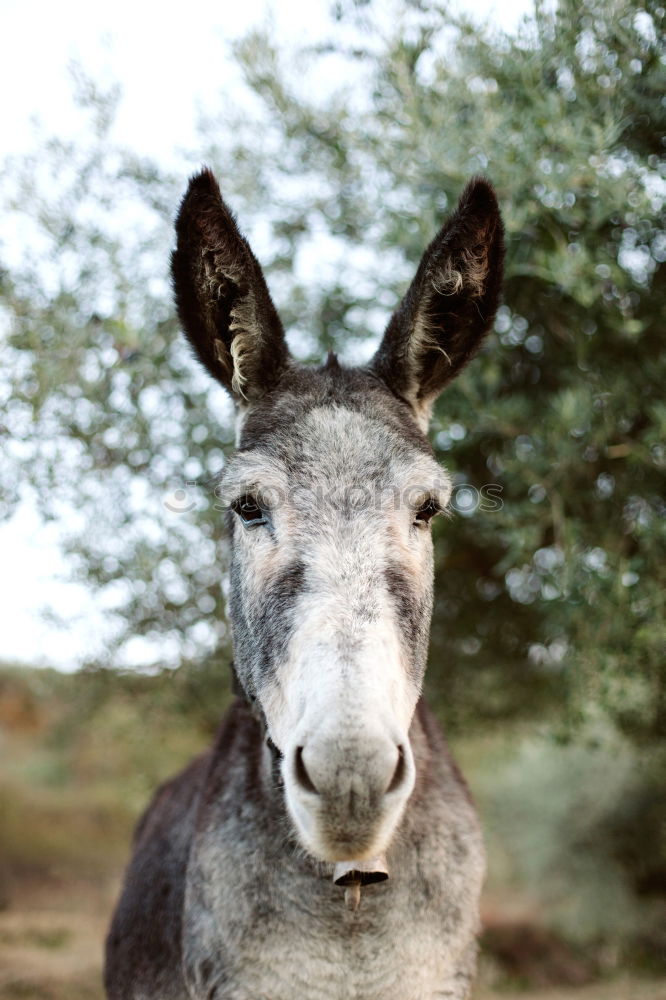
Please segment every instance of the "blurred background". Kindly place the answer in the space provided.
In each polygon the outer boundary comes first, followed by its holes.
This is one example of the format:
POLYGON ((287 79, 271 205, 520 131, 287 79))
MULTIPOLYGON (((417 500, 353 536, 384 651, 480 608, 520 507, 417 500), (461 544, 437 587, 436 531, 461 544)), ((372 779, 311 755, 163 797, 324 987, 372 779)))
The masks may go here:
POLYGON ((456 482, 452 518, 438 520, 436 601, 427 689, 480 806, 490 855, 478 1000, 499 996, 629 1000, 666 998, 666 686, 664 609, 666 420, 663 326, 666 305, 665 12, 660 0, 561 0, 560 4, 453 5, 435 0, 312 0, 308 5, 190 1, 186 12, 120 2, 111 15, 74 3, 6 2, 0 12, 3 100, 0 261, 1 612, 0 679, 0 998, 100 1000, 101 947, 135 821, 156 785, 208 742, 229 699, 230 644, 223 603, 226 555, 223 522, 208 484, 232 448, 231 406, 188 355, 175 320, 167 275, 173 218, 189 174, 210 164, 264 267, 296 357, 318 363, 331 348, 350 364, 369 358, 420 257, 471 174, 485 174, 497 187, 509 238, 504 303, 483 353, 438 401, 431 440, 456 482))

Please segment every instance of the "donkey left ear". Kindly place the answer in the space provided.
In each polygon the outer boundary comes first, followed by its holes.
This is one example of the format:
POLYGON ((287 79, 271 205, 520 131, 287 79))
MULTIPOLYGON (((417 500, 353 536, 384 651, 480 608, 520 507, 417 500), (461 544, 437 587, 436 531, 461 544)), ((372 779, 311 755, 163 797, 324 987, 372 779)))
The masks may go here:
POLYGON ((220 381, 237 401, 257 399, 273 388, 290 361, 282 326, 270 296, 261 268, 245 238, 240 233, 232 214, 222 199, 216 180, 209 169, 192 178, 182 202, 176 223, 177 247, 171 258, 172 275, 178 313, 185 333, 198 358, 215 378, 220 381))
POLYGON ((455 211, 424 253, 414 280, 389 324, 371 367, 397 395, 409 402, 422 426, 426 427, 435 400, 446 384, 457 375, 475 353, 492 324, 497 309, 502 281, 504 250, 502 222, 494 190, 486 180, 477 177, 468 184, 455 211))

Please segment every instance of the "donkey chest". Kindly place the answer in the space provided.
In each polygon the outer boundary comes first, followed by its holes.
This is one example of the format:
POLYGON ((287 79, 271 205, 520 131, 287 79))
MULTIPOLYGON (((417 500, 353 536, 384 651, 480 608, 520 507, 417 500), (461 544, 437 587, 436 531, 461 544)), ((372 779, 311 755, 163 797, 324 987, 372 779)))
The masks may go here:
POLYGON ((445 995, 442 991, 455 966, 455 958, 449 953, 442 930, 424 918, 405 925, 395 913, 380 919, 348 914, 341 900, 337 925, 311 914, 305 922, 277 912, 269 922, 258 920, 254 926, 246 925, 242 938, 232 941, 223 934, 220 939, 216 959, 208 964, 208 979, 192 994, 195 998, 213 996, 217 1000, 377 1000, 432 1000, 445 995), (216 992, 209 991, 213 983, 217 984, 216 992))
POLYGON ((465 993, 444 992, 455 975, 470 934, 469 920, 461 919, 461 898, 450 898, 439 884, 436 895, 426 894, 397 880, 363 890, 360 908, 355 913, 346 908, 342 890, 332 885, 329 879, 280 881, 264 870, 255 880, 249 867, 244 885, 228 880, 229 892, 211 891, 211 882, 199 883, 199 892, 190 891, 185 937, 190 996, 196 1000, 213 997, 217 1000, 431 1000, 446 996, 456 1000, 465 993))
POLYGON ((301 940, 280 943, 276 941, 244 968, 243 979, 229 995, 229 1000, 299 1000, 414 1000, 434 1000, 446 977, 445 964, 435 952, 435 941, 410 939, 402 941, 397 948, 394 942, 352 940, 333 948, 330 941, 305 940, 301 933, 301 940))

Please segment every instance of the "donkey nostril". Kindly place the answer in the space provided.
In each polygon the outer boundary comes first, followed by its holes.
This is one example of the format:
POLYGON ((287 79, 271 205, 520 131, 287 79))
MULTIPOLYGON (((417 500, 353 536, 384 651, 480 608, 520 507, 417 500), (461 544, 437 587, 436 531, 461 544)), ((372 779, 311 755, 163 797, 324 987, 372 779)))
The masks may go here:
POLYGON ((312 781, 308 773, 303 760, 303 747, 300 746, 296 748, 295 759, 295 777, 297 782, 304 790, 314 794, 318 794, 318 790, 312 781))
POLYGON ((395 770, 385 793, 386 794, 396 791, 403 782, 406 774, 406 770, 405 755, 403 746, 399 745, 397 748, 398 752, 398 759, 395 770))

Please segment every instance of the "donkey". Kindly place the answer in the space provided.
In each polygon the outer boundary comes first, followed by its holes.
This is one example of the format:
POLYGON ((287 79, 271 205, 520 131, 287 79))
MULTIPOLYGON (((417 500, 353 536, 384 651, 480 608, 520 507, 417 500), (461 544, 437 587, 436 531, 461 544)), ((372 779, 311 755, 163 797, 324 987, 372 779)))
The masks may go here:
POLYGON ((172 272, 179 318, 198 359, 232 396, 237 406, 237 449, 221 476, 220 489, 227 502, 231 553, 230 606, 238 693, 210 750, 159 789, 135 832, 134 852, 107 940, 105 982, 111 1000, 464 1000, 474 972, 484 851, 475 809, 434 717, 421 699, 432 608, 433 552, 430 522, 447 504, 452 489, 425 436, 436 396, 475 353, 494 318, 500 293, 504 232, 493 188, 484 179, 474 179, 427 251, 370 364, 348 369, 332 355, 321 368, 302 367, 291 358, 261 268, 224 202, 213 174, 206 169, 191 180, 178 214, 172 272))

